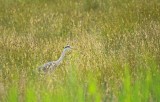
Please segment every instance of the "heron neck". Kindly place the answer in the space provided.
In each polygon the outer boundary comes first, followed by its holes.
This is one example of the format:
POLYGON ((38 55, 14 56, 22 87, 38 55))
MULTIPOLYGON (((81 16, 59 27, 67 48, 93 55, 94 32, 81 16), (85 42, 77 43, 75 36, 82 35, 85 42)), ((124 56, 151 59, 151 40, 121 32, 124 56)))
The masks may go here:
POLYGON ((66 51, 66 49, 64 49, 63 52, 62 51, 60 58, 56 61, 59 63, 62 61, 65 55, 66 51))

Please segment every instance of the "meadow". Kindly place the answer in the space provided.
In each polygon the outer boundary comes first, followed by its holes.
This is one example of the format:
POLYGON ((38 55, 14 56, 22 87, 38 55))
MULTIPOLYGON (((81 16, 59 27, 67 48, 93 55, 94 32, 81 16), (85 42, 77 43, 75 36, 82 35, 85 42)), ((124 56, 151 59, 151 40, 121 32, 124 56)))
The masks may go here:
POLYGON ((159 102, 160 100, 160 0, 0 0, 0 102, 159 102), (58 59, 63 49, 62 48, 68 44, 74 48, 74 49, 68 52, 60 66, 51 74, 41 74, 37 72, 37 67, 47 62, 58 59))

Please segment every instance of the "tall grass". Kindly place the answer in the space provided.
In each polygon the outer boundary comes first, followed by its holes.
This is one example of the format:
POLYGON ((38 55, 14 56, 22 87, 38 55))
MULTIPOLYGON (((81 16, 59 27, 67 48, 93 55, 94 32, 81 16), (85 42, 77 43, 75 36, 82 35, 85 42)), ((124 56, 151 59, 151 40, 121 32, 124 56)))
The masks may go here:
POLYGON ((160 50, 160 2, 157 0, 148 1, 140 0, 113 0, 81 0, 83 1, 68 0, 64 1, 60 0, 34 0, 0 0, 0 60, 0 101, 5 102, 53 102, 53 101, 58 102, 103 102, 110 101, 131 102, 151 101, 158 102, 160 99, 160 74, 159 70, 160 50), (42 75, 37 72, 36 68, 40 65, 46 62, 58 59, 63 48, 68 43, 76 49, 67 53, 63 62, 53 73, 46 75, 42 75))

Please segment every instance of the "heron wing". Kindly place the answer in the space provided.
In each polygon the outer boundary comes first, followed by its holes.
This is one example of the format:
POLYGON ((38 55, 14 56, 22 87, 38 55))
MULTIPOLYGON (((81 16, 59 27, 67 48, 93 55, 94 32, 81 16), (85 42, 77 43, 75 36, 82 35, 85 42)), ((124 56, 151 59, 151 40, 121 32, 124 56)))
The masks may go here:
POLYGON ((51 71, 56 67, 56 63, 54 62, 50 62, 46 63, 38 68, 39 72, 40 71, 46 72, 51 71))

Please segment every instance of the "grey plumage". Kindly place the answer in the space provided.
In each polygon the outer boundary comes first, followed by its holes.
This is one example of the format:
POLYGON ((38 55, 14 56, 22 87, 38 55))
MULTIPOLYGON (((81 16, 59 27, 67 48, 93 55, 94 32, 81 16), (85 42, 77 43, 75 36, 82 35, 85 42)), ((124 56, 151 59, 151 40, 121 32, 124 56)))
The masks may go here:
POLYGON ((44 72, 44 73, 48 72, 52 72, 55 68, 59 66, 59 65, 62 61, 67 51, 71 49, 71 48, 68 44, 65 48, 64 46, 64 49, 60 57, 57 61, 53 61, 45 63, 45 64, 39 67, 38 68, 39 73, 40 72, 44 72))
POLYGON ((55 62, 53 61, 54 62, 50 62, 46 63, 43 65, 39 67, 38 66, 38 71, 41 72, 46 72, 54 70, 54 68, 56 68, 57 67, 55 62))

